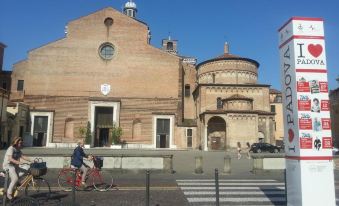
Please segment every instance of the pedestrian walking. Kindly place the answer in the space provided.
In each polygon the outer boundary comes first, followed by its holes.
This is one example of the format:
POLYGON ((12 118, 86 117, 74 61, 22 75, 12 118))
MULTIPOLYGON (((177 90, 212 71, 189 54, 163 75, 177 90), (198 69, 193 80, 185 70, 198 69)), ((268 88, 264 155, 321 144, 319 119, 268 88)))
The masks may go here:
POLYGON ((241 143, 239 142, 237 142, 237 149, 238 155, 238 159, 241 159, 241 143))
POLYGON ((251 147, 249 142, 246 143, 247 147, 247 158, 250 159, 251 159, 250 152, 251 147))

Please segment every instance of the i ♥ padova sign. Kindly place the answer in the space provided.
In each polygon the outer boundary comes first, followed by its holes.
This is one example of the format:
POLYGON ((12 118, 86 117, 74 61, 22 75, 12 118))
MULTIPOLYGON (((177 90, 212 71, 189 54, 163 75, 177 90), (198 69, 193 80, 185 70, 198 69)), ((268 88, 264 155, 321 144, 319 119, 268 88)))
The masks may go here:
POLYGON ((279 42, 281 75, 283 92, 284 114, 286 165, 286 177, 287 205, 304 206, 323 205, 332 206, 336 205, 335 196, 332 154, 332 140, 328 92, 327 69, 324 35, 323 20, 318 18, 293 17, 279 29, 279 42))

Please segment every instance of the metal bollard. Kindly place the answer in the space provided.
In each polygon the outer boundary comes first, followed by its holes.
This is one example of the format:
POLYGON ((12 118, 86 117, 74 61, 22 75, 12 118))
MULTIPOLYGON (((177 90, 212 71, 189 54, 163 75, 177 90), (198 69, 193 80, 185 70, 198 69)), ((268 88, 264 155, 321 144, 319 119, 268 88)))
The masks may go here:
POLYGON ((4 171, 5 175, 4 185, 3 192, 3 204, 1 205, 6 206, 7 192, 8 185, 8 181, 9 177, 8 170, 6 170, 4 171))
POLYGON ((287 195, 287 186, 286 173, 286 168, 284 171, 284 176, 285 190, 285 199, 287 205, 287 198, 288 200, 287 195))
POLYGON ((225 156, 224 159, 224 164, 223 173, 228 174, 232 173, 231 172, 231 157, 229 156, 225 156))
POLYGON ((150 171, 148 170, 146 170, 146 201, 145 205, 148 206, 149 206, 149 199, 150 199, 149 197, 150 193, 149 195, 150 185, 150 171))
POLYGON ((195 157, 195 173, 198 174, 202 174, 203 172, 203 157, 201 156, 197 156, 199 157, 195 157))
POLYGON ((76 206, 75 189, 76 185, 76 180, 77 176, 76 178, 77 174, 76 176, 76 170, 74 170, 73 174, 73 178, 72 193, 72 205, 75 206, 76 206))
POLYGON ((215 185, 216 199, 216 206, 219 206, 219 182, 218 173, 218 169, 215 169, 215 185))

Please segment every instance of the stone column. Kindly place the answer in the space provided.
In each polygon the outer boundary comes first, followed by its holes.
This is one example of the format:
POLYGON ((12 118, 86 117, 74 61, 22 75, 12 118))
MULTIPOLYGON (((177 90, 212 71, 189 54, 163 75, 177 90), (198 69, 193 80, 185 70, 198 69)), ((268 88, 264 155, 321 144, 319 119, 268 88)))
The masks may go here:
POLYGON ((208 151, 208 135, 207 130, 208 132, 207 127, 209 126, 205 124, 204 127, 204 150, 207 151, 208 151))
POLYGON ((199 157, 195 157, 195 173, 198 174, 202 174, 203 172, 203 157, 201 156, 197 156, 199 157))
POLYGON ((231 157, 228 155, 227 154, 224 158, 224 164, 223 173, 228 174, 232 173, 231 172, 231 157))

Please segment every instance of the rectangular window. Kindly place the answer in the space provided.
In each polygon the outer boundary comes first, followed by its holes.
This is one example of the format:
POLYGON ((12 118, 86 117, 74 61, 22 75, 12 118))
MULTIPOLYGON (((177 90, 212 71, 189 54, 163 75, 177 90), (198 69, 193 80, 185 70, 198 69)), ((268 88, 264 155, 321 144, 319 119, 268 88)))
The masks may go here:
POLYGON ((187 144, 187 148, 192 148, 192 129, 187 129, 186 132, 187 144))
POLYGON ((282 97, 280 96, 276 96, 275 98, 275 102, 278 103, 282 103, 282 97))
POLYGON ((271 112, 276 112, 276 110, 275 105, 271 105, 271 112))
POLYGON ((17 85, 17 91, 23 91, 24 87, 24 80, 18 80, 17 85))
POLYGON ((20 129, 19 136, 23 138, 24 132, 24 126, 20 126, 20 129))
POLYGON ((7 83, 5 82, 2 83, 2 88, 6 90, 7 88, 7 83))
POLYGON ((217 99, 217 109, 222 109, 223 107, 222 99, 219 97, 217 99))
POLYGON ((276 127, 276 122, 274 122, 274 124, 275 132, 277 130, 276 127))
POLYGON ((185 85, 185 97, 190 97, 190 85, 185 85))

